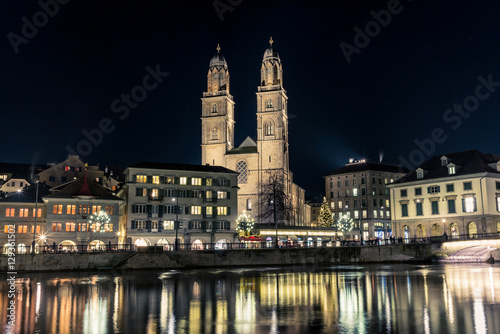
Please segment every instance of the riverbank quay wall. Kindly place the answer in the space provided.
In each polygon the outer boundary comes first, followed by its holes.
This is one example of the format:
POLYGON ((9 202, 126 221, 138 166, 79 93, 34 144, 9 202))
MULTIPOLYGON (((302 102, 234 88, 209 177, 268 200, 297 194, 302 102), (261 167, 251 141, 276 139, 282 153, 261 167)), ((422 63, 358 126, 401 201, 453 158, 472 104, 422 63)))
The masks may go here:
POLYGON ((363 263, 416 262, 429 260, 431 256, 431 248, 429 244, 405 244, 401 245, 350 247, 300 248, 239 250, 172 251, 142 252, 66 253, 26 255, 16 254, 14 267, 8 260, 8 256, 4 255, 0 256, 0 273, 15 272, 60 271, 75 271, 125 269, 179 269, 202 268, 239 267, 268 266, 308 265, 317 265, 363 263))

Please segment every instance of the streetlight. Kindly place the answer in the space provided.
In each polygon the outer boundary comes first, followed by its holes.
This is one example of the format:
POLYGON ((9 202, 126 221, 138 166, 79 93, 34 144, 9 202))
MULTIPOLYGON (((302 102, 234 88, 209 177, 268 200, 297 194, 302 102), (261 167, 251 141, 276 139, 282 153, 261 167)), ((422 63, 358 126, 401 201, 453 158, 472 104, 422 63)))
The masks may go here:
POLYGON ((35 254, 36 238, 37 217, 38 209, 37 211, 38 201, 38 189, 39 181, 37 178, 36 182, 36 186, 35 205, 34 224, 33 238, 32 245, 32 252, 33 256, 35 254))
POLYGON ((175 207, 176 219, 174 222, 174 226, 176 234, 175 237, 174 250, 179 250, 178 231, 179 227, 178 216, 179 212, 178 201, 178 197, 176 197, 171 200, 175 202, 175 207))

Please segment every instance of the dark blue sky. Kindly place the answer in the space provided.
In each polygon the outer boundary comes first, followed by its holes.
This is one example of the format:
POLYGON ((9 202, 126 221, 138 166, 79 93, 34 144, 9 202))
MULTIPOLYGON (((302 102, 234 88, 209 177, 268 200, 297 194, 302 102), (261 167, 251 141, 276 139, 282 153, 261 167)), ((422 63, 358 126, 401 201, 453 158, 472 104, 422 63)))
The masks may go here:
POLYGON ((384 163, 401 163, 401 159, 417 161, 422 157, 474 148, 499 155, 500 86, 478 88, 481 99, 475 98, 480 76, 500 83, 500 1, 401 1, 398 6, 394 1, 280 1, 221 0, 216 3, 234 5, 220 16, 211 1, 66 1, 51 18, 39 13, 42 9, 37 1, 12 1, 0 2, 1 63, 0 100, 2 123, 0 134, 0 162, 44 163, 66 159, 68 145, 75 150, 85 137, 82 131, 97 128, 104 118, 113 132, 104 134, 101 142, 82 154, 82 159, 93 164, 125 166, 142 161, 200 163, 201 95, 205 91, 208 66, 218 42, 228 63, 231 80, 231 92, 235 100, 235 139, 237 146, 248 136, 256 136, 256 90, 259 83, 261 61, 271 35, 283 63, 284 85, 289 97, 289 131, 291 166, 296 182, 312 196, 324 192, 322 176, 346 163, 350 157, 379 161, 381 151, 384 163), (158 64, 162 72, 170 73, 126 116, 112 111, 111 103, 142 83, 149 65, 154 70, 158 64), (370 41, 353 53, 349 64, 339 45, 343 42, 355 46, 355 26, 363 31, 374 18, 372 11, 379 13, 389 7, 394 12, 384 28, 370 23, 370 41), (462 114, 453 111, 453 104, 463 104, 465 99, 471 112, 463 109, 462 114), (439 143, 428 144, 435 128, 440 128, 439 143), (35 20, 39 25, 37 34, 23 26, 35 20), (417 152, 416 140, 428 143, 421 154, 417 152))

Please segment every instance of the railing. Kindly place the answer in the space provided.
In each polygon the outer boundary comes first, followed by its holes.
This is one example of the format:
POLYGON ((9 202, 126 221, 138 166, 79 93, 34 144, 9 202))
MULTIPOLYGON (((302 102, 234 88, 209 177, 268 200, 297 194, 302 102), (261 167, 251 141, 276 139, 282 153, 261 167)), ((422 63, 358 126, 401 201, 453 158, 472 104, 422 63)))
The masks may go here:
MULTIPOLYGON (((343 247, 385 246, 403 244, 440 243, 444 242, 465 241, 496 239, 500 239, 500 232, 495 233, 481 233, 450 236, 415 237, 411 238, 393 237, 382 239, 356 240, 334 239, 327 241, 314 242, 310 241, 279 241, 278 249, 299 248, 343 247)), ((75 246, 69 245, 53 245, 39 246, 37 250, 37 254, 52 253, 96 253, 125 251, 132 252, 136 251, 141 252, 154 252, 173 251, 173 243, 168 245, 138 246, 131 244, 111 244, 107 243, 100 246, 84 244, 75 246)), ((213 243, 187 243, 179 244, 179 250, 188 251, 219 250, 264 249, 269 249, 276 248, 275 241, 263 241, 261 242, 213 243)), ((15 247, 4 247, 3 254, 15 253, 18 254, 31 254, 31 246, 17 246, 15 247)))

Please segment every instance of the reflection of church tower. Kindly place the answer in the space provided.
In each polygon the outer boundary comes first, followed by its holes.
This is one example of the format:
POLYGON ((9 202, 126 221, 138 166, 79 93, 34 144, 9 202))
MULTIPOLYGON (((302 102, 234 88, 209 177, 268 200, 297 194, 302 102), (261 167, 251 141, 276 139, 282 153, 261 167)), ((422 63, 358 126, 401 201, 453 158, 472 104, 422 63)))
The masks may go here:
POLYGON ((259 169, 263 171, 270 169, 281 169, 287 173, 289 169, 288 138, 287 95, 283 87, 283 74, 281 61, 278 54, 272 45, 273 41, 271 37, 270 42, 270 47, 265 51, 261 68, 261 84, 258 88, 257 95, 257 140, 258 150, 261 156, 259 169))
POLYGON ((217 45, 217 54, 211 59, 207 79, 207 91, 203 93, 202 104, 202 164, 216 165, 225 166, 225 153, 233 148, 234 140, 234 103, 233 98, 229 93, 229 74, 227 64, 225 59, 220 52, 220 47, 217 45))

